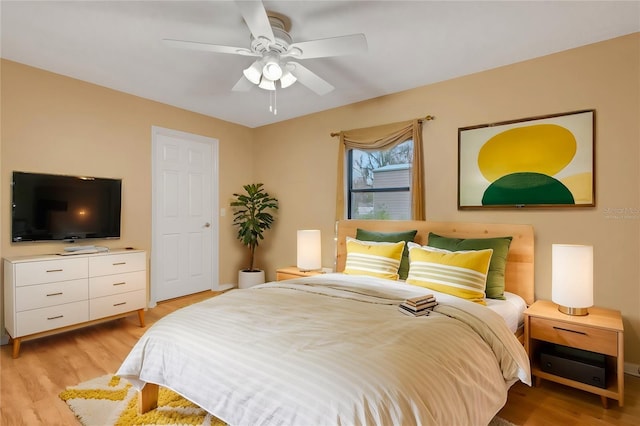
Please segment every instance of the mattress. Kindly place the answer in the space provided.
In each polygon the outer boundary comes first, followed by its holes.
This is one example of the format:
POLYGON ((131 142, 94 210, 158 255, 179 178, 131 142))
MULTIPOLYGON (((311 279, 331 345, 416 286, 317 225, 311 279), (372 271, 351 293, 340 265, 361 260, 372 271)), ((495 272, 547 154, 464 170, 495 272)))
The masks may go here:
POLYGON ((517 329, 523 325, 524 317, 524 312, 527 307, 526 303, 523 298, 513 293, 505 292, 506 300, 486 299, 487 307, 498 314, 504 319, 507 326, 514 334, 517 330, 517 329))

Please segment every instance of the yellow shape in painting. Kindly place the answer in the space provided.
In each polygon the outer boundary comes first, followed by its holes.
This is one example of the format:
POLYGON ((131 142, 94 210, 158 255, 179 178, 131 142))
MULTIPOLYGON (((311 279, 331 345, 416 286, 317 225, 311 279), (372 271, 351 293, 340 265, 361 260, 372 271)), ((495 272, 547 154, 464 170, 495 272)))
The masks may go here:
POLYGON ((574 135, 567 129, 561 126, 552 124, 539 124, 510 129, 495 135, 482 146, 478 154, 478 165, 481 172, 488 181, 492 182, 506 175, 519 172, 533 172, 552 176, 567 166, 576 153, 577 145, 574 135))
POLYGON ((584 172, 560 179, 561 182, 569 189, 573 196, 576 204, 592 204, 593 202, 592 196, 593 192, 592 185, 593 181, 592 172, 584 172))

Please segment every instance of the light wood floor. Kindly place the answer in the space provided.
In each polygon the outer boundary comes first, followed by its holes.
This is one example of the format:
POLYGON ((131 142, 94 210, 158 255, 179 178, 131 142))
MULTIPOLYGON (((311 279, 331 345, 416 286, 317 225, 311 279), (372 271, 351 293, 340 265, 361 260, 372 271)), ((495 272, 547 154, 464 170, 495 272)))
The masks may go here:
MULTIPOLYGON (((147 328, 140 328, 135 314, 130 317, 55 336, 24 342, 19 359, 11 359, 11 346, 3 346, 0 350, 0 425, 12 426, 17 425, 77 425, 78 423, 64 402, 57 396, 66 387, 101 375, 115 372, 134 344, 147 328)), ((622 409, 612 403, 608 410, 601 406, 599 397, 545 381, 536 389, 517 383, 510 391, 508 402, 500 413, 501 417, 522 426, 549 425, 640 425, 640 378, 626 375, 625 405, 622 409)), ((162 303, 146 313, 147 327, 174 310, 215 295, 211 292, 206 292, 162 303)))

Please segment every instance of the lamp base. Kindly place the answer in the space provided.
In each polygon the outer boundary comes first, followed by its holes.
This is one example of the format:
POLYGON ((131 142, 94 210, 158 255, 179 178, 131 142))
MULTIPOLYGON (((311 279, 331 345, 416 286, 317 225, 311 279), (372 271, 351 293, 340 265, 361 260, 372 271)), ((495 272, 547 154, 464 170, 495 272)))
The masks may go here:
POLYGON ((558 305, 558 310, 563 313, 568 315, 575 316, 584 316, 588 315, 588 308, 577 308, 567 307, 560 305, 558 305))

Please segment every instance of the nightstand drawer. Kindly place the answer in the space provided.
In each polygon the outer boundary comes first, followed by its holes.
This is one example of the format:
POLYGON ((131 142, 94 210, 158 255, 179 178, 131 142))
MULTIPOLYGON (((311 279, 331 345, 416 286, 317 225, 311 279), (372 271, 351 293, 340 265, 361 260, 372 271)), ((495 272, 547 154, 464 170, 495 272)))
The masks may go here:
POLYGON ((298 278, 304 277, 308 277, 324 273, 324 272, 320 270, 306 271, 302 271, 298 268, 294 266, 288 267, 277 269, 276 274, 276 281, 280 281, 298 278))
POLYGON ((590 327, 542 318, 530 317, 530 337, 536 339, 576 348, 613 356, 618 356, 618 351, 617 332, 613 331, 590 327))
POLYGON ((300 278, 303 276, 299 275, 289 274, 290 273, 277 272, 276 279, 278 281, 288 280, 291 279, 300 278))

